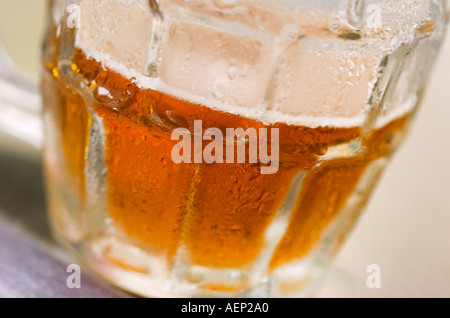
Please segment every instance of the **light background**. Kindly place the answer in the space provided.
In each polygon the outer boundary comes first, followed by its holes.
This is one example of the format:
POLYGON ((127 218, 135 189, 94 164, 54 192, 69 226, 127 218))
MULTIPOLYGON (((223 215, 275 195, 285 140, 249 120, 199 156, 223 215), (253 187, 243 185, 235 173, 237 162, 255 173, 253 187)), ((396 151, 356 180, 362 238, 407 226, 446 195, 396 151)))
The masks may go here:
MULTIPOLYGON (((335 265, 315 293, 315 297, 450 297, 450 100, 450 37, 448 35, 435 66, 425 99, 409 137, 404 145, 395 156, 373 196, 359 223, 335 261, 335 265), (369 264, 377 264, 381 266, 381 289, 370 289, 365 285, 368 274, 365 270, 369 264)), ((38 73, 38 50, 40 43, 41 26, 43 19, 43 0, 0 0, 0 31, 8 47, 19 65, 24 69, 38 73)))

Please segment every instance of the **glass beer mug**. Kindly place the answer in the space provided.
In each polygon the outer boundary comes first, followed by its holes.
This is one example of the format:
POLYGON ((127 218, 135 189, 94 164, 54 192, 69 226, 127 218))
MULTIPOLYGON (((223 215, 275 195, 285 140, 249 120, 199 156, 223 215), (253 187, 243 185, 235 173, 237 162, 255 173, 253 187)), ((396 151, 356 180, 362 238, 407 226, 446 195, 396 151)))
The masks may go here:
POLYGON ((50 222, 56 239, 96 273, 116 285, 143 296, 208 297, 282 297, 307 295, 326 269, 358 218, 391 155, 402 142, 421 98, 434 60, 444 36, 447 17, 446 2, 437 0, 277 0, 55 0, 49 2, 48 27, 43 48, 41 84, 45 133, 44 158, 50 222))

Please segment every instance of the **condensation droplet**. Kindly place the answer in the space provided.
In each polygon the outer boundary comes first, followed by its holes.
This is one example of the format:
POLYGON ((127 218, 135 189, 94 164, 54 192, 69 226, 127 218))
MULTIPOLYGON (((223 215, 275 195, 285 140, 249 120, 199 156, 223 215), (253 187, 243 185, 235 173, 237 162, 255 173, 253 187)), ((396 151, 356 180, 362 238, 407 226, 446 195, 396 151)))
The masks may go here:
POLYGON ((213 97, 220 98, 224 96, 225 94, 226 86, 223 80, 217 79, 216 79, 213 85, 213 97))
POLYGON ((338 35, 341 38, 348 40, 358 40, 362 37, 360 33, 355 32, 347 30, 345 30, 338 35))
POLYGON ((238 73, 238 71, 239 71, 237 66, 232 66, 228 69, 227 74, 230 79, 231 80, 235 79, 238 73))
POLYGON ((237 0, 214 0, 214 2, 217 6, 222 7, 227 7, 234 6, 237 2, 237 0))
POLYGON ((240 77, 247 77, 249 75, 250 71, 250 65, 248 64, 242 64, 241 67, 241 71, 239 73, 240 77))

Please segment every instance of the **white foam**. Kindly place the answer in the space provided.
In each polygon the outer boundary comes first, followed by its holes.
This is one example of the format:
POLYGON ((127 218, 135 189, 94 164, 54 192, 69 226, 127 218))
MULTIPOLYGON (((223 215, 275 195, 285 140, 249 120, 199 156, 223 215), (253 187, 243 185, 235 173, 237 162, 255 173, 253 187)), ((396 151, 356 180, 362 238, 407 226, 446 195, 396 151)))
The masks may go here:
MULTIPOLYGON (((181 100, 208 107, 212 109, 229 113, 249 118, 260 121, 265 124, 284 123, 290 125, 305 126, 313 128, 322 127, 337 127, 346 128, 363 126, 366 117, 364 113, 349 117, 307 116, 295 116, 272 110, 268 110, 266 105, 260 105, 253 108, 249 108, 228 104, 224 104, 216 100, 203 97, 168 85, 162 79, 148 77, 115 61, 112 57, 107 54, 89 50, 89 47, 83 47, 83 43, 78 43, 78 47, 85 53, 88 58, 101 62, 104 67, 120 74, 126 78, 130 79, 140 88, 154 90, 177 98, 181 100)), ((397 107, 384 116, 380 117, 376 125, 377 128, 383 127, 398 118, 410 113, 416 104, 415 99, 397 107)))
MULTIPOLYGON (((365 104, 374 86, 379 63, 382 57, 381 52, 362 52, 357 48, 349 60, 347 52, 335 51, 330 54, 326 50, 320 54, 305 50, 298 54, 294 51, 287 54, 290 60, 296 59, 292 67, 286 66, 278 75, 281 80, 296 85, 283 85, 283 90, 275 90, 271 104, 265 102, 266 86, 277 64, 272 51, 264 47, 259 51, 258 60, 253 62, 253 73, 240 81, 227 79, 223 96, 215 96, 214 91, 214 76, 223 79, 224 66, 209 60, 210 56, 219 54, 223 50, 232 57, 234 53, 240 60, 248 64, 248 56, 238 48, 236 53, 235 44, 240 44, 244 41, 243 48, 252 47, 255 41, 250 39, 225 35, 219 49, 210 43, 216 34, 214 30, 206 28, 204 32, 196 25, 182 25, 181 30, 193 35, 192 45, 197 47, 193 53, 186 48, 189 43, 180 42, 179 38, 186 38, 184 33, 174 36, 165 35, 164 43, 170 55, 162 56, 163 64, 158 78, 146 76, 148 53, 144 50, 149 48, 150 43, 151 17, 148 12, 135 20, 135 16, 140 14, 145 1, 138 0, 127 2, 128 15, 118 11, 122 2, 117 0, 82 0, 82 13, 86 16, 77 35, 75 45, 85 53, 88 58, 97 60, 105 67, 130 79, 140 88, 158 91, 195 104, 257 120, 266 124, 281 123, 300 126, 317 127, 362 127, 366 118, 366 111, 369 107, 365 104), (109 30, 106 21, 97 27, 95 16, 99 7, 102 11, 109 2, 117 5, 108 7, 109 13, 120 15, 119 20, 127 20, 127 28, 131 32, 109 30), (182 69, 186 63, 192 63, 189 70, 183 73, 182 69), (173 47, 172 42, 177 43, 178 47, 173 47), (215 73, 211 76, 211 67, 215 73), (362 66, 358 64, 371 64, 362 66), (310 80, 305 83, 305 78, 310 80)), ((378 128, 411 111, 415 103, 409 102, 402 105, 398 105, 377 121, 378 128)))
POLYGON ((267 105, 259 105, 253 108, 248 108, 229 104, 225 104, 213 99, 207 98, 167 85, 162 79, 148 77, 115 61, 110 55, 90 50, 89 47, 83 47, 82 43, 78 43, 77 47, 83 51, 89 59, 93 59, 99 62, 106 68, 120 74, 126 78, 131 79, 134 84, 142 89, 148 89, 160 92, 194 104, 205 106, 212 109, 237 115, 260 121, 267 124, 276 123, 285 123, 290 125, 307 126, 314 128, 322 126, 327 127, 350 127, 361 126, 364 120, 364 116, 360 115, 352 117, 322 117, 300 116, 295 116, 267 109, 267 105))

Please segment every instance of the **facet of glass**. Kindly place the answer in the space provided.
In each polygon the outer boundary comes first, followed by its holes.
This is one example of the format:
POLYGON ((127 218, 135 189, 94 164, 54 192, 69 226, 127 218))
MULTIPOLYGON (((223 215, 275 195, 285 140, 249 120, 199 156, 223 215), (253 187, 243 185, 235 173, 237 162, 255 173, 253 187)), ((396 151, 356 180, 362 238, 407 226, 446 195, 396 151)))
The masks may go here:
MULTIPOLYGON (((423 92, 429 73, 445 32, 446 16, 445 1, 429 0, 331 1, 291 0, 159 0, 80 0, 51 2, 49 28, 44 50, 42 85, 46 133, 45 160, 51 224, 57 239, 90 266, 92 270, 116 285, 145 296, 172 296, 281 297, 307 295, 327 267, 357 220, 390 157, 402 142, 423 92), (202 120, 203 131, 209 128, 279 128, 279 170, 273 174, 260 174, 260 163, 176 163, 170 158, 177 141, 170 136, 177 127, 194 131, 194 121, 202 120)), ((248 143, 245 136, 234 143, 248 143)))
POLYGON ((20 138, 36 148, 40 147, 42 143, 42 122, 40 118, 40 106, 41 102, 38 93, 37 86, 33 77, 25 72, 17 70, 13 62, 9 57, 1 42, 0 36, 0 133, 5 133, 20 138))

